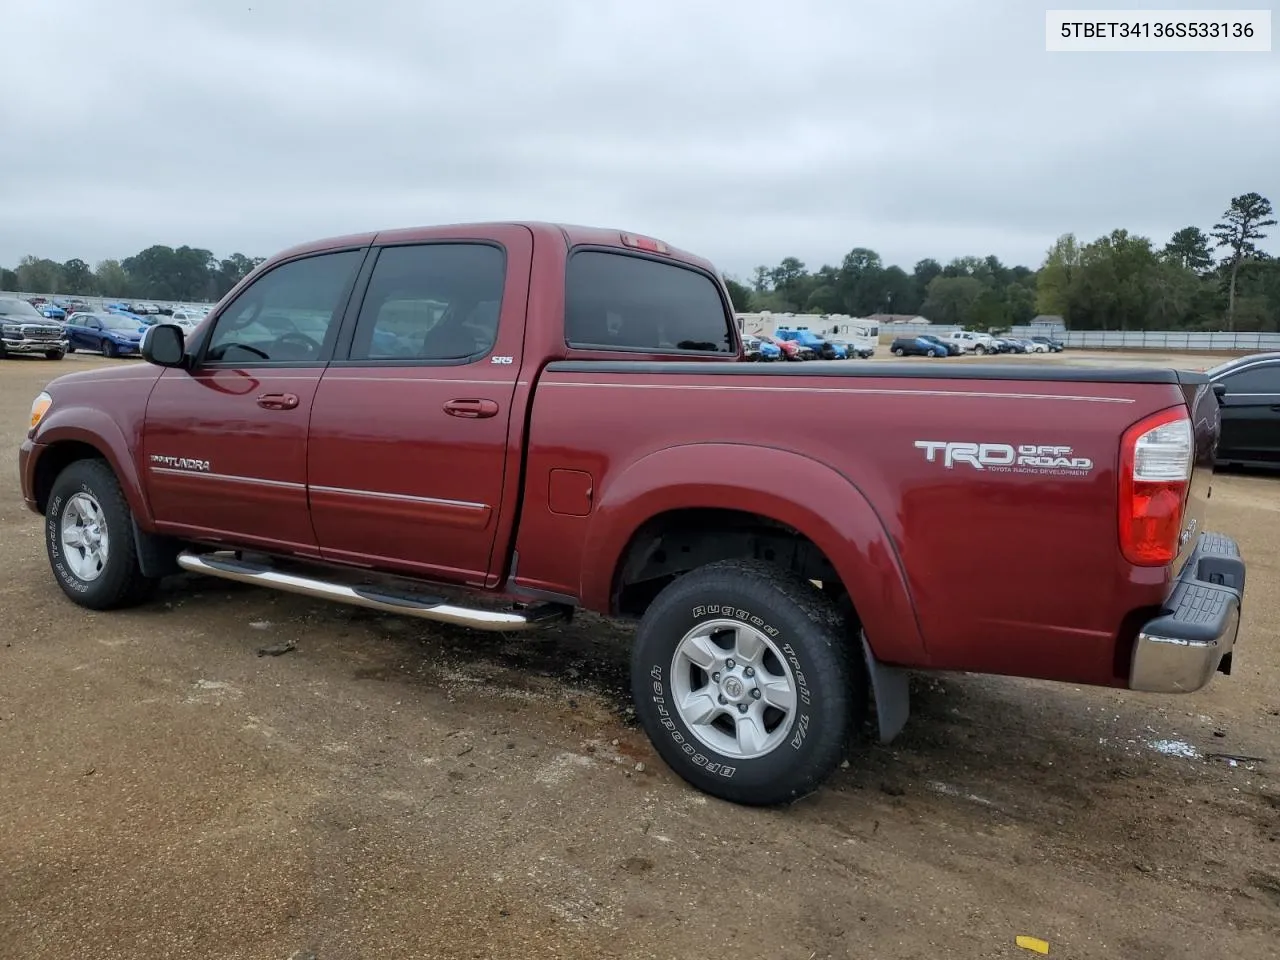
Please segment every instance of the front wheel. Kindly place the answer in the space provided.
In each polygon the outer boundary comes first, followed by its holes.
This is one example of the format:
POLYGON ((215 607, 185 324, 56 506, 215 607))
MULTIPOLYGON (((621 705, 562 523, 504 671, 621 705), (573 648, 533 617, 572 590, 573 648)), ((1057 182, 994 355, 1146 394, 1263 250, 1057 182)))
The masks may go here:
POLYGON ((119 483, 109 465, 103 460, 87 459, 73 462, 55 479, 46 508, 45 525, 47 554, 56 580, 65 594, 77 604, 94 610, 105 610, 132 605, 146 598, 158 581, 143 576, 138 561, 131 512, 119 483))
POLYGON ((65 355, 65 351, 61 350, 53 350, 45 352, 45 357, 50 360, 59 361, 63 359, 65 355))
POLYGON ((905 351, 901 348, 894 348, 892 351, 893 354, 898 357, 902 357, 905 355, 905 351))
POLYGON ((770 805, 791 802, 817 789, 840 762, 851 727, 857 697, 866 695, 861 672, 850 670, 848 645, 838 608, 810 582, 770 563, 732 560, 709 564, 680 577, 659 594, 640 621, 632 654, 632 690, 638 717, 658 753, 675 772, 697 788, 725 800, 748 805, 770 805))
POLYGON ((118 354, 114 344, 110 341, 105 339, 101 341, 101 355, 106 358, 113 358, 118 354))

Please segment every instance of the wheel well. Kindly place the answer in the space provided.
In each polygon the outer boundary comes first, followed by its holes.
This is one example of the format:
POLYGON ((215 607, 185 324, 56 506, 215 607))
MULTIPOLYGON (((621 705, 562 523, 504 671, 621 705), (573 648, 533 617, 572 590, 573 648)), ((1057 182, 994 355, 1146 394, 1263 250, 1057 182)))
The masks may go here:
POLYGON ((792 527, 757 514, 729 509, 698 508, 669 511, 650 519, 635 532, 615 569, 612 599, 613 612, 624 617, 640 617, 661 590, 680 575, 708 563, 729 559, 757 559, 767 561, 822 584, 823 589, 838 601, 847 594, 830 561, 812 541, 792 527))
POLYGON ((54 444, 41 455, 36 466, 34 482, 34 495, 41 514, 45 511, 52 488, 58 476, 72 463, 84 459, 106 459, 96 447, 85 442, 68 440, 54 444))

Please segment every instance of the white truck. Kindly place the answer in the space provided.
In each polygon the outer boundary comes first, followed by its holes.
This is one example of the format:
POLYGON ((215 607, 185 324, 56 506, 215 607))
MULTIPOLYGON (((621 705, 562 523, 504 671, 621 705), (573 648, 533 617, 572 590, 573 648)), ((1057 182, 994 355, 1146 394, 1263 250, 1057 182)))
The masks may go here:
POLYGON ((962 352, 982 355, 998 352, 993 337, 987 334, 964 330, 957 330, 944 335, 939 338, 945 343, 952 344, 959 347, 962 352))

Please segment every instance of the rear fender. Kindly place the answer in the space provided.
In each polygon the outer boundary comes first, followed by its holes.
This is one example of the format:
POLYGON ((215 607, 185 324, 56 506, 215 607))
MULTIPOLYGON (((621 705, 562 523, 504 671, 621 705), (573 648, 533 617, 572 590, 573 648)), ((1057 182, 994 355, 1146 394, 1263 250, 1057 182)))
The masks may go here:
POLYGON ((652 453, 626 466, 616 477, 606 480, 587 535, 580 595, 589 610, 610 610, 615 573, 635 533, 649 519, 672 510, 695 508, 734 509, 785 523, 809 538, 833 564, 860 616, 867 640, 880 662, 922 665, 926 660, 925 647, 897 551, 869 501, 850 480, 826 464, 794 452, 760 446, 710 443, 675 446, 652 453), (821 512, 810 504, 824 505, 821 512))
MULTIPOLYGON (((81 405, 71 405, 64 407, 56 407, 41 421, 35 442, 44 448, 41 456, 48 456, 50 449, 62 442, 77 442, 87 444, 96 449, 110 465, 117 478, 136 521, 144 530, 152 526, 152 518, 131 446, 117 422, 101 410, 81 405)), ((38 462, 31 466, 32 471, 38 470, 38 462)))

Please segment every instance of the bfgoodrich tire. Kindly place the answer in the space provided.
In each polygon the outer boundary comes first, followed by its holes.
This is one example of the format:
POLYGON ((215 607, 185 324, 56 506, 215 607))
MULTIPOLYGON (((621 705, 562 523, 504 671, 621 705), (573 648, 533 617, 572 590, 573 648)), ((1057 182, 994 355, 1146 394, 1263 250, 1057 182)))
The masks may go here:
POLYGON ((850 670, 848 642, 842 620, 833 603, 808 581, 766 562, 734 560, 710 564, 682 576, 660 593, 641 619, 632 655, 632 689, 637 715, 658 752, 679 776, 709 794, 744 805, 770 805, 789 802, 815 791, 840 762, 850 732, 854 698, 866 695, 860 672, 850 670))
POLYGON ((95 459, 74 461, 55 479, 46 508, 45 527, 47 552, 54 577, 65 594, 77 604, 97 611, 134 605, 150 595, 158 581, 143 576, 138 563, 130 510, 118 481, 107 462, 95 459))

